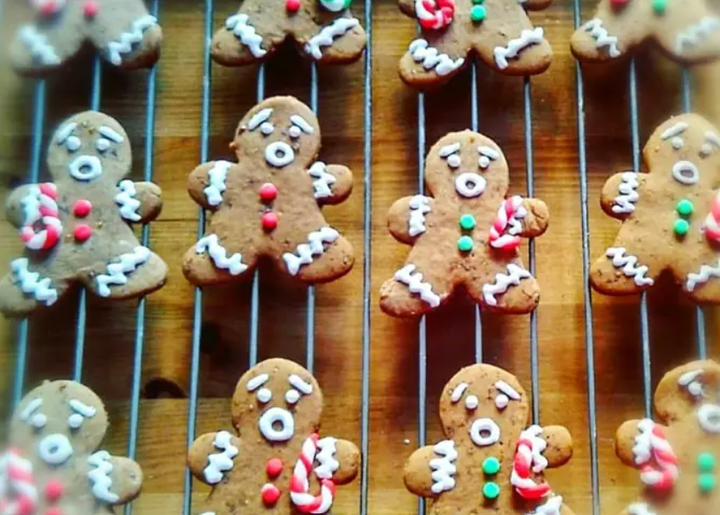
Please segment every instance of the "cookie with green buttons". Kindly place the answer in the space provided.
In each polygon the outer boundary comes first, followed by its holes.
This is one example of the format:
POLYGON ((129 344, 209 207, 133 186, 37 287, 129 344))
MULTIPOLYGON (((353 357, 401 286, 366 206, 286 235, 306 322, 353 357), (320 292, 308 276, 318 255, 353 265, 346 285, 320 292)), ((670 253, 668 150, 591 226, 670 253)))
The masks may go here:
POLYGON ((509 187, 508 165, 499 146, 486 136, 470 131, 449 133, 434 145, 427 158, 425 177, 429 196, 418 195, 397 200, 390 210, 387 226, 395 238, 413 247, 403 267, 382 286, 380 297, 381 308, 388 314, 400 317, 417 316, 434 309, 448 301, 455 290, 462 286, 473 300, 489 310, 507 313, 524 314, 535 309, 539 301, 540 291, 537 281, 523 266, 518 249, 522 239, 540 236, 547 230, 549 219, 548 209, 544 201, 516 196, 506 197, 509 187))
POLYGON ((560 467, 570 460, 573 450, 572 436, 563 426, 526 426, 530 416, 530 399, 515 377, 503 370, 489 365, 478 364, 462 369, 448 382, 443 391, 439 402, 440 418, 446 439, 415 451, 405 466, 404 477, 406 487, 413 493, 433 500, 428 509, 429 515, 572 515, 572 511, 563 503, 563 498, 555 493, 544 478, 544 471, 548 468, 560 467))
POLYGON ((720 449, 720 364, 707 360, 686 364, 668 373, 660 382, 655 393, 655 404, 659 422, 648 419, 627 421, 618 431, 616 439, 616 453, 624 463, 639 470, 642 489, 639 501, 629 506, 621 515, 661 515, 692 514, 707 515, 720 513, 720 494, 718 490, 720 449))

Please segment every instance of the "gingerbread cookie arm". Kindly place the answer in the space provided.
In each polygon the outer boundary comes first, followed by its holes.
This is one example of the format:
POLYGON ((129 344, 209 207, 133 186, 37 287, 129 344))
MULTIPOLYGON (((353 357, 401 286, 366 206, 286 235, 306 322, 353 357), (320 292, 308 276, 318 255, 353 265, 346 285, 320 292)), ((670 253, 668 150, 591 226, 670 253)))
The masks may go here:
POLYGON ((426 219, 431 214, 435 202, 433 198, 420 195, 403 198, 395 202, 391 208, 388 215, 388 227, 393 236, 399 241, 411 245, 427 230, 427 224, 426 219))
POLYGON ((225 472, 232 470, 234 460, 239 453, 240 445, 240 439, 226 431, 205 434, 196 439, 190 448, 188 454, 188 465, 191 472, 197 479, 209 485, 214 485, 222 481, 225 472))
POLYGON ((123 180, 118 186, 120 192, 116 195, 115 199, 120 211, 122 218, 129 223, 147 223, 157 218, 162 210, 162 191, 156 184, 149 182, 133 182, 129 180, 123 180))
POLYGON ((24 224, 27 217, 26 213, 27 205, 26 207, 27 201, 25 199, 29 198, 29 194, 34 190, 38 188, 38 185, 31 184, 21 186, 14 190, 8 198, 5 207, 5 214, 9 222, 16 228, 21 228, 24 224))
POLYGON ((563 466, 572 458, 573 452, 573 441, 570 433, 564 426, 545 426, 541 436, 547 443, 547 447, 543 454, 548 461, 548 468, 555 468, 563 466))
POLYGON ((636 455, 633 450, 636 445, 636 439, 640 433, 639 426, 644 421, 638 420, 632 420, 624 423, 618 430, 616 434, 615 445, 615 450, 618 457, 625 465, 638 469, 641 465, 636 462, 636 455))
POLYGON ((98 460, 98 455, 103 454, 102 451, 90 456, 91 469, 89 475, 90 482, 93 486, 93 493, 99 502, 109 505, 121 505, 132 501, 140 495, 143 478, 143 474, 139 464, 130 459, 123 457, 108 456, 106 460, 98 460), (106 477, 110 479, 109 486, 103 486, 106 482, 102 481, 106 477))
POLYGON ((523 204, 526 213, 522 221, 522 231, 519 236, 526 238, 532 238, 542 236, 546 231, 549 224, 549 211, 547 206, 544 201, 537 199, 524 199, 523 204))
POLYGON ((359 469, 361 458, 360 452, 356 445, 349 441, 339 439, 335 441, 336 450, 335 459, 339 464, 339 467, 333 474, 332 478, 334 483, 340 485, 347 484, 353 481, 356 477, 359 469))
POLYGON ((187 187, 188 191, 193 200, 206 210, 213 210, 218 208, 223 202, 223 196, 226 189, 226 183, 227 177, 235 164, 227 161, 213 161, 199 166, 188 176, 187 187))
POLYGON ((641 191, 647 179, 647 174, 637 174, 633 172, 624 172, 612 176, 605 184, 602 191, 601 200, 601 205, 604 211, 610 216, 621 220, 629 217, 635 210, 636 205, 640 198, 641 191))
POLYGON ((418 496, 429 498, 437 495, 433 492, 432 487, 435 482, 432 477, 432 470, 430 466, 430 461, 436 457, 433 446, 425 446, 413 452, 405 466, 404 473, 404 481, 408 490, 418 496))
POLYGON ((353 175, 349 168, 342 165, 328 165, 318 161, 313 164, 308 171, 313 181, 314 193, 315 198, 320 205, 335 205, 341 203, 348 198, 352 191, 353 185, 353 175))

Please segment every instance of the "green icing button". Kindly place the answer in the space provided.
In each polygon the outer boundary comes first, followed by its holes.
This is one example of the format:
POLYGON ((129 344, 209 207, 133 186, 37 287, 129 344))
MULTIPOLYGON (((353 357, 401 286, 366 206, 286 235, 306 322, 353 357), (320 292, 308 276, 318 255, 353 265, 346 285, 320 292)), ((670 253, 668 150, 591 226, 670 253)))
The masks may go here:
POLYGON ((684 199, 677 203, 677 212, 682 216, 686 217, 691 215, 694 211, 694 206, 692 202, 688 199, 684 199))
POLYGON ((481 22, 485 20, 487 13, 485 7, 479 5, 475 5, 471 8, 470 15, 472 22, 481 22))
POLYGON ((682 220, 677 220, 674 225, 674 232, 679 236, 684 236, 688 233, 689 229, 689 223, 685 220, 680 219, 682 220))
POLYGON ((488 499, 493 500, 498 498, 500 494, 500 487, 496 483, 492 482, 487 482, 483 487, 483 493, 484 497, 488 499))
POLYGON ((669 0, 652 0, 652 7, 655 13, 659 15, 661 15, 665 14, 669 4, 669 0))
POLYGON ((699 476, 698 485, 701 493, 706 494, 713 492, 717 487, 717 482, 715 477, 711 474, 703 474, 699 476))
POLYGON ((472 0, 473 4, 483 4, 485 0, 472 0))
POLYGON ((698 458, 698 467, 701 473, 710 473, 715 471, 716 465, 716 461, 713 455, 709 453, 701 453, 698 458))
POLYGON ((494 457, 491 457, 484 460, 482 467, 485 474, 490 475, 496 475, 500 471, 501 465, 498 459, 494 457))
POLYGON ((462 252, 470 252, 473 248, 474 244, 472 238, 468 236, 461 236, 458 241, 458 249, 462 252))
POLYGON ((459 222, 460 227, 464 230, 471 230, 475 228, 476 224, 475 218, 469 214, 465 214, 460 217, 459 222))

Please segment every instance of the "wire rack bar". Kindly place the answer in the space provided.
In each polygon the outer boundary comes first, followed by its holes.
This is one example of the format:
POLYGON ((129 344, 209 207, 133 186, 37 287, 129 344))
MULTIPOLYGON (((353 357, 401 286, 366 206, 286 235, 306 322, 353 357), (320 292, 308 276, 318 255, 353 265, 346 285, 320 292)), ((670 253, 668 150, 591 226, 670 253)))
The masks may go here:
MULTIPOLYGON (((473 58, 471 69, 471 129, 475 132, 479 132, 479 115, 478 92, 478 85, 477 81, 478 75, 478 66, 477 59, 473 58)), ((475 363, 481 363, 483 359, 483 346, 482 323, 482 312, 480 304, 475 304, 474 308, 475 332, 474 330, 475 339, 474 343, 475 355, 475 363)))
MULTIPOLYGON (((306 368, 312 375, 314 371, 315 339, 315 287, 311 285, 307 287, 306 303, 307 307, 306 322, 306 368)), ((316 62, 313 61, 311 65, 310 108, 317 117, 319 108, 318 97, 318 71, 316 62)))
MULTIPOLYGON (((418 447, 426 446, 426 437, 427 431, 426 427, 427 377, 427 344, 426 315, 422 315, 419 321, 418 334, 418 447)), ((424 174, 426 141, 425 122, 425 93, 418 93, 418 146, 417 150, 418 160, 418 187, 420 195, 425 195, 425 189, 424 174)), ((418 497, 418 515, 425 515, 426 504, 424 498, 418 497)))
MULTIPOLYGON (((594 337, 592 294, 589 280, 590 272, 590 236, 588 198, 588 176, 586 126, 585 97, 584 79, 580 62, 575 63, 576 74, 577 129, 578 147, 578 158, 581 214, 584 312, 584 321, 587 375, 588 401, 588 418, 591 464, 590 471, 592 490, 592 515, 600 515, 599 487, 598 434, 596 399, 595 350, 594 337)), ((581 0, 573 0, 573 21, 575 30, 581 26, 581 0)))

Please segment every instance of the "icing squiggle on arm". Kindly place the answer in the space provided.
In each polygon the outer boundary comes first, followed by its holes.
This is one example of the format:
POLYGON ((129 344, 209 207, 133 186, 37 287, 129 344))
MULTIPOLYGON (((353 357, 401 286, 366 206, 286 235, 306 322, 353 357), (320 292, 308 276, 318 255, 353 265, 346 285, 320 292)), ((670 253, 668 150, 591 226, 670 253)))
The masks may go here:
POLYGON ((209 485, 213 485, 222 481, 224 477, 224 473, 232 470, 234 465, 233 460, 239 453, 238 448, 232 445, 232 437, 230 433, 226 431, 221 431, 217 433, 213 443, 215 447, 222 452, 209 455, 208 460, 208 464, 203 472, 205 479, 209 485))
POLYGON ((444 53, 441 54, 435 47, 429 46, 429 43, 424 39, 416 39, 409 45, 409 51, 413 59, 417 63, 421 63, 424 68, 429 71, 434 69, 438 76, 445 76, 460 68, 465 62, 465 58, 459 58, 454 60, 444 53))
POLYGON ((137 198, 137 193, 134 182, 130 180, 122 180, 118 186, 121 192, 115 197, 115 201, 120 207, 120 213, 123 219, 133 222, 137 222, 142 219, 138 211, 141 206, 141 202, 137 198))
POLYGON ((621 175, 622 183, 620 184, 618 189, 621 194, 614 198, 615 205, 612 206, 612 212, 620 214, 628 214, 634 212, 635 206, 639 199, 639 195, 637 191, 639 187, 639 182, 637 176, 634 172, 626 172, 621 175))
POLYGON ((444 440, 434 445, 433 450, 439 457, 430 460, 429 465, 432 471, 431 475, 433 482, 431 489, 433 493, 437 494, 454 489, 456 483, 453 476, 458 472, 455 464, 458 454, 453 440, 444 440))
POLYGON ((432 291, 432 287, 431 283, 423 282, 423 274, 415 271, 417 266, 410 264, 397 271, 394 277, 397 282, 407 285, 411 293, 420 295, 421 300, 427 303, 432 307, 437 307, 441 301, 440 297, 432 291))
POLYGON ((208 173, 209 184, 203 190, 210 205, 215 206, 222 204, 223 200, 222 194, 226 189, 226 180, 228 171, 233 163, 226 161, 216 161, 208 173))
POLYGON ((88 457, 88 464, 92 467, 88 472, 88 477, 91 483, 93 495, 99 500, 109 504, 116 504, 119 500, 119 496, 111 491, 112 485, 111 475, 113 467, 110 461, 111 457, 107 451, 100 451, 88 457))
POLYGON ((325 163, 318 161, 313 164, 308 171, 308 174, 313 178, 314 196, 317 199, 327 198, 332 196, 332 186, 337 180, 335 176, 326 172, 327 168, 325 163))
POLYGON ((426 232, 425 219, 426 219, 425 215, 431 212, 432 210, 428 202, 428 198, 421 195, 417 195, 411 199, 409 204, 410 210, 409 223, 409 236, 414 237, 426 232))
POLYGON ((320 60, 323 56, 322 51, 322 47, 332 46, 334 38, 342 37, 348 32, 359 25, 359 20, 352 18, 338 18, 331 24, 324 27, 305 44, 305 51, 309 54, 316 60, 320 60))

